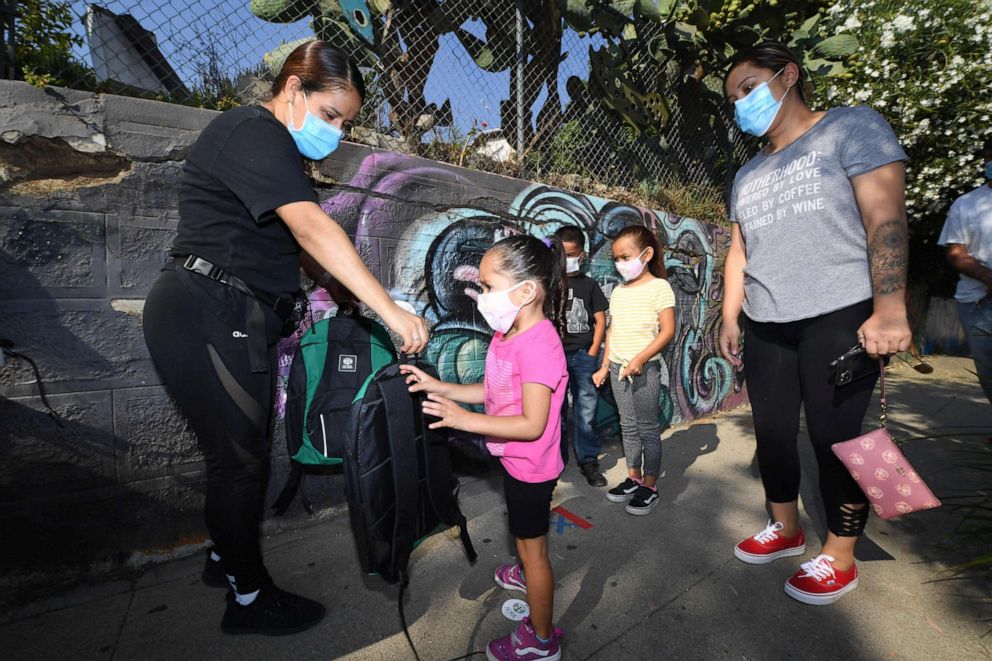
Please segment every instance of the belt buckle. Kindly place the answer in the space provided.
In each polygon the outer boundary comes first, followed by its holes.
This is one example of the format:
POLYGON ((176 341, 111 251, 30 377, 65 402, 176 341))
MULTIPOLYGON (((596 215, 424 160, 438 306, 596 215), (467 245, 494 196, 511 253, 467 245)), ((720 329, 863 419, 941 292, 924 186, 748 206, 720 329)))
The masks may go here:
POLYGON ((194 266, 198 258, 194 255, 188 255, 183 264, 183 268, 190 271, 194 270, 194 266))

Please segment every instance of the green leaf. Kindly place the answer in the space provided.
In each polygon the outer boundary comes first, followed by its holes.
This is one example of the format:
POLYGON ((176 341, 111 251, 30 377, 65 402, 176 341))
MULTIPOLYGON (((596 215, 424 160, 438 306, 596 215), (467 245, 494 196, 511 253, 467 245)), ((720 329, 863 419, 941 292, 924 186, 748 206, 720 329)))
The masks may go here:
POLYGON ((646 20, 657 22, 661 22, 669 17, 672 11, 677 4, 679 0, 638 0, 634 7, 635 15, 646 20))
POLYGON ((581 32, 586 32, 592 29, 595 25, 592 17, 592 12, 585 0, 567 0, 565 14, 565 21, 575 30, 581 32))
POLYGON ((859 44, 858 40, 854 35, 847 33, 842 33, 827 38, 819 42, 812 47, 812 52, 824 58, 835 58, 847 56, 857 51, 859 44))
POLYGON ((839 75, 847 71, 847 67, 840 62, 814 58, 806 58, 805 63, 808 70, 814 74, 827 77, 839 75))
POLYGON ((819 14, 815 14, 804 22, 793 34, 795 38, 805 38, 814 32, 819 20, 820 16, 819 14))
POLYGON ((251 0, 250 7, 252 14, 265 21, 277 23, 291 23, 299 20, 309 14, 309 4, 295 0, 251 0))

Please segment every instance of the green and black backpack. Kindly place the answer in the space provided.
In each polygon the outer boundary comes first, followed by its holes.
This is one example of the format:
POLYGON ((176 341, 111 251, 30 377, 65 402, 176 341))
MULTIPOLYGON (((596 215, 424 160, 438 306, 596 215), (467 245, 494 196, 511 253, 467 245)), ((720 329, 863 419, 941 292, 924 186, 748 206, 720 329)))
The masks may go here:
MULTIPOLYGON (((344 456, 343 435, 351 414, 352 404, 372 375, 385 366, 396 361, 396 354, 387 331, 378 323, 346 308, 340 308, 336 316, 319 320, 303 333, 292 361, 286 389, 285 425, 288 453, 292 461, 290 474, 285 487, 273 506, 276 514, 283 514, 291 503, 303 481, 306 466, 327 466, 341 464, 344 456)), ((311 506, 303 493, 303 506, 312 514, 311 506)))

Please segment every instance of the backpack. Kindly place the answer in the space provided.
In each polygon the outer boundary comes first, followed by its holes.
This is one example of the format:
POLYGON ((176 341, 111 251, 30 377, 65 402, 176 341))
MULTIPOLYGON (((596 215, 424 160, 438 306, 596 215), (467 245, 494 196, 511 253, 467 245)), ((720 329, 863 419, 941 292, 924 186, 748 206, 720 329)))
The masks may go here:
MULTIPOLYGON (((292 360, 286 388, 285 428, 288 454, 292 461, 286 484, 273 506, 276 514, 282 515, 291 503, 304 480, 304 466, 328 466, 342 464, 344 453, 341 430, 345 429, 351 414, 352 400, 370 375, 397 358, 387 331, 378 323, 342 306, 336 316, 319 320, 303 333, 292 360)), ((301 498, 306 511, 312 515, 312 508, 304 493, 301 498)))
MULTIPOLYGON (((398 611, 404 634, 417 661, 420 657, 409 633, 404 611, 404 594, 409 582, 407 567, 411 553, 426 537, 454 526, 459 526, 460 538, 470 563, 474 563, 477 557, 467 529, 467 522, 458 505, 459 484, 452 471, 446 434, 429 428, 422 411, 423 393, 411 394, 398 363, 392 363, 370 376, 355 398, 344 441, 344 465, 349 516, 362 570, 368 573, 377 573, 389 583, 399 583, 398 611)), ((432 376, 438 376, 433 367, 421 364, 420 368, 432 376)))
MULTIPOLYGON (((392 363, 370 376, 356 397, 344 438, 346 489, 350 520, 362 569, 367 573, 377 573, 390 583, 408 584, 407 566, 411 553, 424 539, 437 532, 457 525, 469 561, 474 563, 477 556, 468 533, 466 519, 458 507, 459 484, 452 471, 446 433, 429 429, 422 412, 423 394, 411 394, 398 363, 392 363)), ((436 377, 434 368, 420 363, 419 368, 436 377)))

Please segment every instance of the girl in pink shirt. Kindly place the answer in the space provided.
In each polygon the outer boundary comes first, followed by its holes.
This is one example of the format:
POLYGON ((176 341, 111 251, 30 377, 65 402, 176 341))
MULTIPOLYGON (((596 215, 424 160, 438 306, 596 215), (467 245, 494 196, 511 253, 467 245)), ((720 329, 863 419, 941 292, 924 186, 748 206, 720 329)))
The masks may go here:
POLYGON ((521 622, 515 634, 492 640, 486 650, 490 661, 559 660, 561 630, 552 626, 554 578, 546 546, 552 493, 564 468, 560 450, 561 410, 568 383, 567 365, 560 335, 564 329, 565 253, 558 238, 541 240, 520 234, 499 242, 486 252, 480 264, 481 293, 477 300, 478 309, 495 332, 487 353, 484 380, 482 384, 454 384, 436 380, 410 364, 400 368, 409 375, 410 392, 428 392, 423 412, 439 419, 430 428, 447 427, 485 436, 490 453, 500 458, 505 469, 504 484, 510 531, 514 535, 521 563, 497 567, 495 580, 501 587, 526 593, 531 615, 521 622), (456 402, 485 405, 485 414, 470 412, 456 402))

